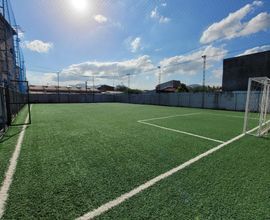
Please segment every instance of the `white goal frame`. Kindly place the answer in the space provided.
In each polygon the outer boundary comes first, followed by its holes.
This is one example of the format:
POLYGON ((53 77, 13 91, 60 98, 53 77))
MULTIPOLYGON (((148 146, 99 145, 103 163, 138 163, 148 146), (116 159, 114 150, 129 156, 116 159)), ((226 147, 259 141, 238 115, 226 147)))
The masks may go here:
POLYGON ((252 93, 252 83, 256 83, 262 87, 261 91, 259 94, 258 107, 258 112, 259 116, 258 120, 256 136, 263 136, 269 132, 270 128, 270 121, 267 117, 270 112, 270 79, 267 77, 256 77, 252 78, 249 78, 247 95, 245 113, 244 124, 243 133, 247 134, 248 126, 248 120, 250 109, 250 105, 252 101, 251 99, 252 93))

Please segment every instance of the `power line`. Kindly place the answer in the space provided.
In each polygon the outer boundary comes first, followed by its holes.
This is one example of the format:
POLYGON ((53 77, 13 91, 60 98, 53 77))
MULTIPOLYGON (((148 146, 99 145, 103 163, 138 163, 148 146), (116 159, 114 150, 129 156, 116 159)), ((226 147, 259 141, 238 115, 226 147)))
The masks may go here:
MULTIPOLYGON (((204 54, 207 55, 207 58, 211 58, 228 55, 246 50, 251 48, 244 47, 246 48, 243 48, 229 51, 225 51, 221 53, 218 53, 214 55, 210 55, 204 54)), ((167 65, 161 66, 159 67, 167 68, 175 66, 183 65, 188 64, 194 62, 199 62, 201 61, 201 57, 198 57, 198 58, 175 63, 167 65)), ((55 73, 59 72, 45 67, 37 67, 39 68, 34 68, 28 69, 28 71, 44 73, 55 73)), ((113 74, 111 75, 96 75, 96 77, 102 79, 102 78, 113 79, 117 78, 120 79, 126 76, 128 74, 122 75, 118 74, 118 75, 113 74)), ((144 71, 137 72, 136 74, 131 74, 134 75, 138 75, 150 73, 158 70, 157 69, 156 67, 152 67, 154 68, 150 68, 144 71)), ((260 47, 265 45, 270 44, 270 43, 265 43, 263 44, 258 45, 255 47, 260 47)), ((183 54, 188 54, 188 53, 196 51, 196 49, 194 49, 190 51, 183 54)), ((86 77, 91 77, 92 75, 88 76, 83 76, 86 77)), ((203 47, 198 48, 199 49, 203 47)))

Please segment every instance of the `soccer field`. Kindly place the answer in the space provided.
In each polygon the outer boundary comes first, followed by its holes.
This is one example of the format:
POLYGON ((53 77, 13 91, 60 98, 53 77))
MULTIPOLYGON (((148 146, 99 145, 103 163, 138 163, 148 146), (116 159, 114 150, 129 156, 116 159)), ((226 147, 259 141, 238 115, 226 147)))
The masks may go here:
MULTIPOLYGON (((243 128, 244 112, 236 112, 160 106, 121 104, 113 104, 80 104, 32 105, 32 124, 26 128, 13 180, 8 191, 8 197, 4 205, 3 219, 89 219, 93 217, 100 219, 239 219, 270 219, 270 159, 270 137, 258 138, 250 135, 240 136, 243 128)), ((21 128, 12 126, 0 144, 0 181, 4 182, 5 174, 17 142, 21 128)), ((17 120, 25 121, 26 114, 23 110, 17 120)), ((254 115, 253 128, 258 121, 254 115)))

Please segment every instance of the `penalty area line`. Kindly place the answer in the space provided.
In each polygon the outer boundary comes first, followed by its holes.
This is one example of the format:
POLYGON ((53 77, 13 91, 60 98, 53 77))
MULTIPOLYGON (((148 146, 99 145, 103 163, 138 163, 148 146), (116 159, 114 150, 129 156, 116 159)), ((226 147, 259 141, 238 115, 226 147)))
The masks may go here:
MULTIPOLYGON (((224 147, 240 139, 246 135, 244 133, 235 137, 230 140, 215 147, 195 157, 176 167, 150 180, 141 185, 126 193, 113 200, 110 201, 91 211, 76 219, 77 220, 89 220, 101 215, 102 214, 117 206, 136 195, 141 192, 151 187, 162 180, 167 178, 179 171, 208 156, 219 150, 224 147)), ((257 127, 256 127, 246 133, 250 133, 259 128, 257 127)))
POLYGON ((183 131, 170 128, 165 127, 150 123, 143 121, 138 121, 138 123, 139 123, 147 125, 158 128, 170 131, 179 133, 195 137, 202 139, 203 139, 219 143, 224 143, 224 141, 219 140, 199 135, 188 132, 183 131))
POLYGON ((144 122, 156 120, 160 120, 165 119, 177 117, 182 117, 196 115, 202 114, 199 112, 197 112, 195 113, 180 114, 178 115, 165 116, 163 117, 153 118, 141 120, 138 121, 140 122, 144 122))
MULTIPOLYGON (((18 138, 16 146, 12 156, 10 160, 9 166, 6 172, 5 177, 5 178, 0 189, 0 219, 4 216, 6 202, 8 198, 8 192, 13 180, 13 177, 15 173, 18 159, 19 157, 22 145, 25 134, 26 129, 28 125, 26 125, 29 119, 29 113, 26 118, 23 126, 18 138)), ((32 104, 30 110, 30 112, 32 108, 32 104)))
MULTIPOLYGON (((238 118, 244 119, 246 117, 242 116, 234 115, 224 114, 210 113, 205 113, 206 115, 210 115, 223 117, 238 118)), ((259 118, 250 117, 250 119, 255 120, 259 120, 259 118)))

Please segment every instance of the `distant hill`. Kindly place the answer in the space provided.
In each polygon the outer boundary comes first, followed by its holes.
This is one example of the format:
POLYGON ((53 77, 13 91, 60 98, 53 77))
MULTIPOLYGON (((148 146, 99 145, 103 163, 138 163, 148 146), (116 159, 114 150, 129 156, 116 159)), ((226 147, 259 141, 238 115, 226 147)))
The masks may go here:
POLYGON ((197 84, 190 84, 192 85, 188 85, 188 87, 193 88, 203 87, 201 86, 203 85, 197 84))

